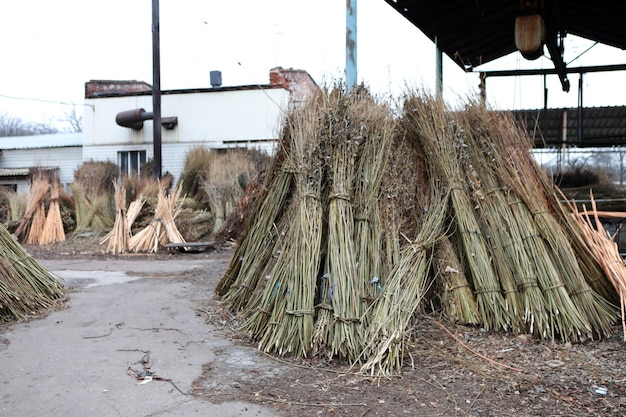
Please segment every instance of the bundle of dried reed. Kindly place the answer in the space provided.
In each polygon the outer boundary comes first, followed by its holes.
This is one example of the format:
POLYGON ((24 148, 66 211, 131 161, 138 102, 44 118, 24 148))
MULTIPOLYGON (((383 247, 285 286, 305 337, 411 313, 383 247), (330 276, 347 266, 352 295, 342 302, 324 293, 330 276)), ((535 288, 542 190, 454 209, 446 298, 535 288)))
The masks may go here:
POLYGON ((36 261, 20 246, 8 232, 3 225, 0 225, 0 321, 7 321, 20 320, 56 305, 63 297, 63 287, 53 274, 36 261))
POLYGON ((114 183, 116 210, 116 216, 112 230, 104 236, 99 245, 107 244, 106 252, 116 254, 123 253, 129 250, 129 241, 131 236, 126 207, 126 191, 125 187, 118 184, 118 182, 114 183))
POLYGON ((45 209, 44 202, 49 186, 47 177, 43 175, 36 175, 31 181, 29 197, 24 215, 20 221, 15 233, 19 240, 31 244, 37 244, 39 236, 45 222, 45 209), (35 230, 31 232, 34 223, 35 230))
POLYGON ((186 243, 177 228, 175 221, 181 209, 180 199, 181 187, 177 186, 173 193, 167 195, 165 186, 161 186, 159 192, 157 205, 153 220, 149 225, 139 232, 131 237, 129 241, 129 249, 138 252, 148 252, 157 253, 160 246, 169 242, 174 243, 186 243))
POLYGON ((59 193, 59 182, 57 176, 53 175, 51 178, 51 192, 48 212, 42 232, 38 243, 42 245, 52 244, 65 241, 65 234, 60 210, 59 193))

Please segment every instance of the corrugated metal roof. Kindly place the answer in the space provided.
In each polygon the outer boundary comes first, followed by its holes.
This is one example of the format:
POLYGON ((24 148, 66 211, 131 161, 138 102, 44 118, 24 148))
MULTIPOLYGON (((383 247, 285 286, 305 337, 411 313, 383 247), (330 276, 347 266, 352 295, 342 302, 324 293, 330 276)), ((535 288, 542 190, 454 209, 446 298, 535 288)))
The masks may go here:
POLYGON ((0 150, 27 149, 47 148, 70 147, 75 147, 82 146, 83 142, 83 133, 61 133, 59 134, 51 134, 28 136, 0 137, 0 150))
POLYGON ((28 176, 29 174, 29 168, 0 168, 0 177, 11 177, 24 176, 28 176))
POLYGON ((530 133, 534 136, 534 146, 537 148, 563 146, 564 114, 567 113, 566 136, 566 144, 570 146, 587 147, 606 147, 626 145, 626 107, 621 105, 616 107, 590 107, 582 109, 582 131, 579 131, 579 108, 570 108, 539 110, 526 110, 514 111, 513 115, 525 125, 530 133), (578 134, 582 133, 581 139, 578 134))
MULTIPOLYGON (((436 37, 439 48, 463 68, 475 67, 516 51, 514 30, 516 17, 520 14, 520 0, 449 0, 443 1, 421 0, 384 0, 434 41, 436 37)), ((580 0, 542 0, 540 10, 545 22, 547 36, 554 36, 558 33, 569 33, 626 50, 626 36, 624 36, 624 23, 626 19, 626 2, 615 0, 596 0, 591 2, 580 0)))

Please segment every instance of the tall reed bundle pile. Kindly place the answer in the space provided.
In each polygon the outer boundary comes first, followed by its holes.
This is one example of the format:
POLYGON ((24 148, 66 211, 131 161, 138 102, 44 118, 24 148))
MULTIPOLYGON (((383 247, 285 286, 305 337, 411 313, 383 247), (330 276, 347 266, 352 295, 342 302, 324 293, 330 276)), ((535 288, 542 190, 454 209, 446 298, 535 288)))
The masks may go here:
POLYGON ((15 232, 15 234, 20 241, 29 244, 37 244, 42 229, 45 222, 45 209, 44 202, 49 186, 47 177, 42 174, 33 177, 30 186, 30 192, 25 212, 15 232))
POLYGON ((364 138, 359 134, 361 127, 351 111, 361 98, 358 90, 353 90, 353 95, 347 95, 340 89, 335 89, 328 95, 329 105, 324 117, 322 135, 328 138, 328 151, 331 158, 329 173, 330 193, 328 203, 328 235, 327 239, 326 280, 320 286, 320 292, 325 295, 330 309, 319 309, 313 342, 316 349, 326 348, 330 357, 337 355, 344 358, 357 358, 362 350, 362 339, 360 335, 362 314, 364 310, 361 302, 362 290, 361 280, 366 278, 357 276, 353 205, 354 197, 353 183, 356 179, 356 163, 364 138))
POLYGON ((260 277, 260 273, 274 255, 277 233, 276 225, 284 213, 291 192, 294 176, 284 165, 289 153, 290 139, 289 125, 286 125, 283 130, 280 146, 270 168, 263 188, 258 199, 255 209, 244 229, 240 243, 224 275, 218 284, 216 291, 218 295, 223 295, 225 303, 237 311, 247 305, 252 292, 256 287, 260 277))
MULTIPOLYGON (((545 252, 536 252, 551 258, 564 287, 580 315, 579 319, 588 323, 587 331, 570 337, 574 340, 607 336, 611 334, 611 324, 615 320, 617 312, 614 306, 591 287, 587 281, 583 267, 590 271, 597 263, 588 249, 575 246, 579 241, 575 236, 581 231, 573 229, 571 216, 566 216, 563 208, 556 198, 551 184, 524 147, 529 141, 510 119, 502 118, 493 121, 489 137, 495 138, 492 142, 496 148, 494 155, 500 156, 497 166, 502 170, 501 177, 511 188, 515 190, 530 212, 539 237, 545 241, 545 252)), ((602 274, 593 278, 608 280, 602 274)), ((576 316, 564 319, 574 321, 576 316)), ((543 289, 544 293, 556 289, 543 289)))
POLYGON ((446 207, 448 203, 449 195, 439 187, 432 187, 433 195, 417 236, 410 244, 403 249, 399 261, 393 267, 380 296, 372 307, 371 322, 363 338, 368 342, 364 352, 367 362, 360 368, 364 372, 385 375, 393 371, 399 371, 402 367, 406 343, 411 339, 413 314, 421 306, 427 290, 432 282, 431 268, 432 256, 437 243, 444 236, 444 223, 442 219, 446 217, 446 207))
POLYGON ((276 262, 269 272, 267 285, 263 289, 259 310, 251 313, 247 326, 251 328, 261 329, 258 322, 268 322, 258 336, 260 349, 268 352, 275 351, 280 354, 293 353, 306 357, 311 345, 314 320, 315 291, 320 267, 323 221, 323 211, 322 192, 324 176, 324 164, 323 139, 318 122, 324 115, 324 98, 320 95, 303 107, 293 110, 287 119, 290 140, 289 153, 285 161, 285 168, 294 173, 294 187, 290 221, 285 232, 285 238, 280 241, 280 251, 276 262))
MULTIPOLYGON (((348 107, 348 115, 354 126, 358 126, 357 135, 361 136, 360 140, 363 144, 358 158, 354 184, 354 232, 356 267, 356 276, 359 277, 363 304, 362 308, 366 309, 378 296, 384 271, 383 262, 383 231, 380 202, 381 186, 385 172, 385 167, 388 163, 396 125, 395 120, 386 106, 376 103, 373 98, 369 97, 367 91, 358 92, 363 95, 348 107)), ((367 320, 367 315, 362 317, 367 320)))
POLYGON ((494 124, 492 117, 480 107, 470 107, 458 119, 467 135, 468 165, 465 171, 474 175, 475 179, 468 179, 475 189, 474 200, 481 211, 481 219, 491 239, 491 249, 495 255, 494 261, 502 282, 506 276, 510 281, 505 290, 508 294, 515 294, 522 305, 522 309, 513 315, 514 331, 521 333, 532 333, 541 338, 553 338, 560 336, 565 340, 577 340, 581 334, 588 334, 591 326, 572 301, 564 286, 557 267, 549 256, 549 250, 544 240, 539 239, 531 213, 521 201, 515 189, 502 187, 498 168, 504 163, 502 155, 496 151, 494 143, 499 140, 499 134, 491 129, 494 124))
POLYGON ((404 117, 405 129, 409 140, 418 142, 424 149, 430 175, 440 178, 443 185, 451 190, 452 217, 456 236, 464 253, 467 266, 472 278, 482 324, 487 328, 499 330, 510 329, 511 315, 502 293, 500 281, 494 268, 486 239, 481 230, 460 165, 460 152, 465 145, 461 136, 455 134, 454 124, 441 102, 414 96, 405 100, 404 117))
POLYGON ((184 239, 178 230, 175 221, 181 209, 180 199, 181 187, 179 186, 171 193, 167 195, 165 186, 161 186, 159 192, 157 205, 152 222, 147 226, 136 234, 131 237, 129 241, 129 250, 137 252, 150 252, 154 253, 158 252, 159 246, 169 242, 176 243, 185 243, 184 239))
POLYGON ((102 238, 99 245, 107 244, 106 251, 108 253, 118 254, 128 251, 131 234, 127 216, 126 203, 126 188, 116 182, 114 184, 115 193, 116 215, 113 227, 113 229, 102 238))
POLYGON ((0 321, 7 321, 20 320, 45 309, 52 307, 63 298, 63 287, 51 273, 35 260, 16 242, 3 225, 0 225, 0 321))
POLYGON ((608 335, 617 310, 596 288, 604 288, 606 276, 581 240, 582 227, 565 217, 536 165, 531 161, 524 136, 513 123, 472 105, 460 112, 452 112, 433 98, 407 95, 401 118, 394 120, 391 109, 375 101, 366 91, 355 88, 349 95, 338 89, 325 92, 302 108, 292 109, 286 119, 278 151, 244 229, 239 246, 216 290, 228 307, 239 314, 243 328, 267 353, 338 356, 362 364, 362 371, 380 375, 400 370, 408 344, 416 337, 412 326, 427 297, 439 298, 448 319, 492 329, 528 333, 544 338, 576 341, 608 335), (584 275, 600 269, 599 281, 594 283, 584 275))
POLYGON ((57 175, 55 174, 50 177, 51 181, 50 188, 50 199, 48 212, 43 229, 38 242, 41 245, 52 244, 65 241, 65 235, 63 223, 61 216, 59 196, 59 183, 57 175))

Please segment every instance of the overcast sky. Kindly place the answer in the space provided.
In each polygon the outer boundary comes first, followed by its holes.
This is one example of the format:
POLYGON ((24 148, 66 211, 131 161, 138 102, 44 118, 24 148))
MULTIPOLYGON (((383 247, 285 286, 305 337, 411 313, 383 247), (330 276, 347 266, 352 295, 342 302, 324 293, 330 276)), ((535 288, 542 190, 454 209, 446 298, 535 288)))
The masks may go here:
MULTIPOLYGON (((134 79, 152 83, 151 0, 0 0, 0 35, 3 60, 0 69, 0 113, 40 122, 57 118, 70 107, 44 101, 83 104, 84 83, 91 79, 134 79)), ((160 0, 161 22, 161 84, 163 89, 208 87, 210 70, 222 70, 224 85, 267 84, 270 67, 279 66, 307 70, 318 84, 326 84, 343 77, 345 62, 345 0, 241 0, 234 2, 199 0, 160 0)), ((425 36, 382 0, 358 0, 358 79, 368 84, 375 93, 396 96, 409 85, 434 89, 435 71, 435 47, 425 36)), ((489 78, 489 103, 500 108, 539 108, 543 106, 543 77, 489 78)), ((585 105, 626 105, 626 81, 624 72, 609 74, 589 74, 584 77, 585 105)), ((477 93, 478 79, 477 74, 466 74, 446 57, 444 61, 444 96, 449 103, 477 93)), ((596 46, 569 66, 626 63, 626 53, 612 48, 596 46)), ((553 107, 576 106, 578 75, 571 75, 572 93, 562 94, 557 76, 548 77, 549 105, 553 107)), ((546 57, 528 63, 516 53, 487 65, 483 69, 551 68, 551 62, 546 57)), ((594 43, 568 36, 566 47, 566 63, 570 61, 594 43)))

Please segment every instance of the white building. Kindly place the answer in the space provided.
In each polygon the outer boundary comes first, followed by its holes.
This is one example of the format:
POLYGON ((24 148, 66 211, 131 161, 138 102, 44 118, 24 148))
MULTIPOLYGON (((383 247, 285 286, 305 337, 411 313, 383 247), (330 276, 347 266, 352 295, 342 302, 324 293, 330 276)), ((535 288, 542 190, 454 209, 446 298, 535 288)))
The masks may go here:
POLYGON ((67 134, 50 134, 33 136, 7 137, 0 138, 0 185, 10 190, 27 192, 29 188, 30 170, 36 168, 48 169, 57 171, 61 183, 67 188, 74 178, 74 170, 83 162, 83 135, 79 133, 71 133, 67 134))
MULTIPOLYGON (((169 172, 177 179, 182 170, 186 154, 191 149, 198 146, 215 149, 223 149, 235 147, 254 147, 270 153, 274 150, 284 116, 291 104, 306 99, 317 86, 307 72, 299 70, 275 68, 270 71, 270 83, 266 85, 255 85, 231 87, 214 86, 210 88, 161 91, 162 133, 162 173, 169 172)), ((108 160, 117 164, 123 173, 129 174, 133 171, 139 171, 142 164, 153 157, 153 123, 150 119, 133 128, 123 127, 116 123, 116 116, 121 112, 140 109, 150 112, 152 108, 151 85, 136 81, 91 81, 86 83, 84 127, 83 160, 108 160)))
MULTIPOLYGON (((162 123, 162 173, 170 172, 176 181, 181 173, 187 151, 198 146, 214 149, 223 149, 235 147, 254 147, 270 153, 274 150, 284 116, 290 106, 306 100, 318 87, 306 71, 278 68, 270 69, 269 84, 226 87, 215 85, 209 88, 161 91, 162 123)), ((28 190, 30 168, 46 168, 58 170, 59 178, 67 190, 73 181, 74 170, 86 161, 110 161, 120 166, 121 173, 139 172, 142 164, 153 157, 153 120, 146 120, 138 130, 116 124, 116 117, 120 112, 137 109, 152 111, 151 85, 140 81, 113 81, 93 80, 85 84, 85 108, 82 133, 0 138, 0 184, 19 191, 28 190)))

